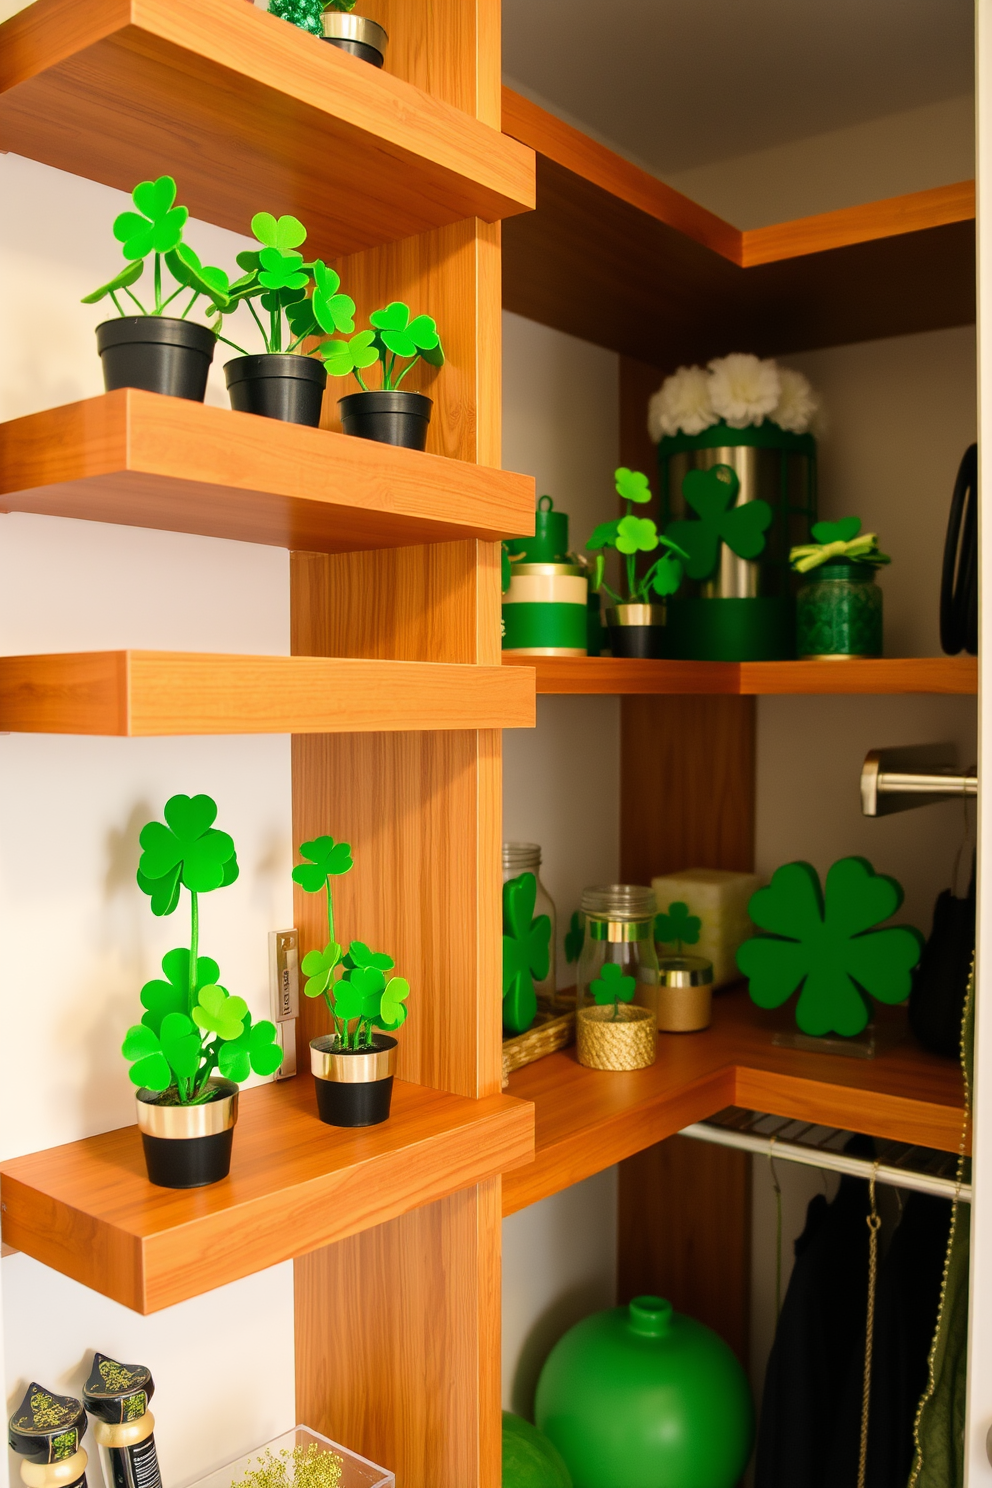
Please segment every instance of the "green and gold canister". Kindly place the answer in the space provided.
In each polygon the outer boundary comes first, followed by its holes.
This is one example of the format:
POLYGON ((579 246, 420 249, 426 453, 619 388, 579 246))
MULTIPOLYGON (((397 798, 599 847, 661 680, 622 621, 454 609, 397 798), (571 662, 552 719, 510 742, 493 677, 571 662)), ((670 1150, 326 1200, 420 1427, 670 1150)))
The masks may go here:
POLYGON ((833 522, 818 522, 813 529, 814 543, 793 548, 790 556, 794 570, 805 578, 796 599, 796 626, 797 654, 800 659, 835 659, 881 657, 883 648, 883 596, 875 578, 879 568, 891 562, 888 556, 880 551, 875 533, 861 533, 861 519, 852 517, 833 522))
POLYGON ((91 1373, 84 1388, 83 1397, 86 1409, 94 1419, 94 1434, 99 1450, 107 1488, 163 1488, 154 1435, 154 1417, 147 1407, 154 1390, 154 1383, 149 1370, 143 1365, 126 1365, 96 1352, 91 1373))
POLYGON ((20 1467, 20 1477, 27 1488, 87 1488, 86 1469, 88 1458, 81 1442, 86 1430, 86 1415, 81 1402, 73 1397, 57 1395, 32 1381, 18 1407, 9 1419, 8 1440, 10 1448, 24 1459, 20 1467))
POLYGON ((537 504, 535 537, 515 540, 506 544, 510 560, 510 583, 503 595, 503 650, 518 655, 581 656, 587 655, 588 603, 588 581, 585 568, 571 560, 568 550, 568 515, 554 510, 551 496, 543 495, 537 504))

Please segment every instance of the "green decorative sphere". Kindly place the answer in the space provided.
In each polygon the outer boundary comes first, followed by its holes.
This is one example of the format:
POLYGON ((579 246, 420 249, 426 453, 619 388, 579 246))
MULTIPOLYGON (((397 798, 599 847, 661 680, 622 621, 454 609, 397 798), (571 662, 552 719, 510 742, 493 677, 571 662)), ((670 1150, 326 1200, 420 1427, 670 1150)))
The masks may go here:
POLYGON ((573 1488, 571 1477, 559 1452, 543 1433, 521 1417, 504 1410, 502 1420, 502 1488, 573 1488))
POLYGON ((755 1427, 748 1379, 732 1351, 710 1328, 673 1311, 670 1302, 644 1295, 628 1305, 591 1315, 567 1332, 550 1353, 539 1379, 536 1398, 536 1421, 564 1457, 575 1488, 735 1488, 748 1461, 755 1427))

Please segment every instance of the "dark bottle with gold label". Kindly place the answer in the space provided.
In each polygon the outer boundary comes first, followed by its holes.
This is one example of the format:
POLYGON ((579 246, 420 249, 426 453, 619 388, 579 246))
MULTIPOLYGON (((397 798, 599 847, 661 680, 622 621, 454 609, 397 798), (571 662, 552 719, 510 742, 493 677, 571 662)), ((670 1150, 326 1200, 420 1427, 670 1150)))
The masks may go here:
POLYGON ((57 1395, 32 1381, 19 1406, 9 1420, 8 1439, 11 1449, 23 1457, 19 1474, 27 1488, 86 1488, 87 1454, 80 1444, 86 1430, 86 1417, 82 1404, 73 1397, 57 1395))
POLYGON ((148 1409, 148 1403, 154 1391, 154 1382, 148 1369, 139 1365, 124 1365, 96 1352, 91 1373, 84 1388, 83 1397, 87 1411, 94 1417, 93 1432, 100 1451, 107 1488, 163 1488, 154 1438, 154 1417, 148 1409))

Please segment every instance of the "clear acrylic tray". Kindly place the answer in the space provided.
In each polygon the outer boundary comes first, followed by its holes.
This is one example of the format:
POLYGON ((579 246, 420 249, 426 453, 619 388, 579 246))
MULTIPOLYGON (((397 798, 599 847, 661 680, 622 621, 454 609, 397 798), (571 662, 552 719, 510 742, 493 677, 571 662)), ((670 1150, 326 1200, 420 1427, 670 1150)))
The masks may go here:
POLYGON ((193 1488, 395 1488, 395 1475, 305 1426, 298 1426, 197 1482, 193 1488), (323 1462, 328 1455, 336 1458, 340 1473, 335 1477, 334 1465, 323 1462), (299 1470, 294 1462, 294 1452, 298 1461, 302 1454, 307 1454, 299 1470))

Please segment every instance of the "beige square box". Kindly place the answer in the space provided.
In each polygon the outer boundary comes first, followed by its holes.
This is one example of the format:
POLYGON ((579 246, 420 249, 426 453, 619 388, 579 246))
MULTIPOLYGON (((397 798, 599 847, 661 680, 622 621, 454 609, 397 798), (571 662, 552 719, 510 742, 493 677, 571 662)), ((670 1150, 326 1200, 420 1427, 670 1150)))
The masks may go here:
MULTIPOLYGON (((702 922, 699 941, 685 950, 713 961, 715 988, 741 978, 736 965, 736 954, 740 945, 755 932, 747 911, 748 902, 761 883, 756 874, 697 868, 657 877, 652 880, 659 912, 666 913, 671 903, 681 901, 687 904, 691 915, 698 916, 702 922)), ((674 943, 662 949, 675 953, 676 947, 674 943)))

